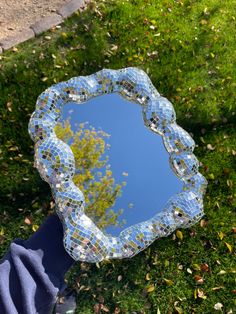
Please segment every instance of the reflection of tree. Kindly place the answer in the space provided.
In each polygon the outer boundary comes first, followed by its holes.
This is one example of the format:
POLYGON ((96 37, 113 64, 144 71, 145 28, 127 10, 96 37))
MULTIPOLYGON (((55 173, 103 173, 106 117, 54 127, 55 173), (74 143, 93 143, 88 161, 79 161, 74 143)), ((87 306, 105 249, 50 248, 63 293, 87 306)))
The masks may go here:
POLYGON ((115 212, 112 208, 114 205, 117 197, 121 195, 121 188, 126 183, 116 184, 108 163, 108 156, 104 156, 106 149, 109 149, 109 145, 105 143, 105 138, 109 137, 110 135, 101 130, 97 130, 90 126, 85 126, 85 123, 80 123, 75 132, 71 129, 70 119, 64 121, 64 123, 58 123, 55 128, 55 132, 58 138, 69 144, 74 154, 76 170, 72 181, 79 187, 84 194, 86 203, 85 213, 95 222, 98 227, 103 229, 105 227, 118 224, 117 220, 122 211, 115 212))

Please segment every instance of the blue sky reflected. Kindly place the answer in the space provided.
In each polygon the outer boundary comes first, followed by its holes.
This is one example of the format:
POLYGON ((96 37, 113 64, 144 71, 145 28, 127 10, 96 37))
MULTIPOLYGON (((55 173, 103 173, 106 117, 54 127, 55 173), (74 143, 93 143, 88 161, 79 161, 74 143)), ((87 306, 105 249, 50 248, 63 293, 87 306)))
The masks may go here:
POLYGON ((115 181, 119 183, 126 180, 126 186, 122 187, 122 195, 116 201, 113 210, 124 209, 123 213, 120 217, 120 220, 126 219, 126 224, 122 227, 109 227, 105 230, 113 235, 117 235, 126 227, 150 218, 156 213, 161 211, 165 204, 172 195, 181 191, 182 185, 181 181, 177 178, 170 168, 168 160, 169 156, 164 147, 161 136, 155 134, 147 129, 144 125, 142 115, 142 109, 140 105, 127 101, 118 94, 110 94, 96 97, 82 104, 69 103, 64 106, 62 114, 62 119, 71 118, 72 129, 76 130, 78 124, 87 122, 97 129, 101 128, 102 130, 111 135, 107 141, 111 146, 107 153, 115 181))

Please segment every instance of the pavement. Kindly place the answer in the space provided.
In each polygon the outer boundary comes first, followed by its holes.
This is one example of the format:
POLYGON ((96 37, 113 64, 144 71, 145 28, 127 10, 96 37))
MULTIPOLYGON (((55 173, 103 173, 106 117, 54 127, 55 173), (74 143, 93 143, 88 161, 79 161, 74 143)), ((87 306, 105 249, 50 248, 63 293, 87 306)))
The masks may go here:
POLYGON ((67 18, 73 14, 74 12, 81 11, 85 8, 89 1, 90 0, 55 0, 54 7, 52 0, 46 1, 29 0, 19 1, 21 4, 25 2, 25 7, 16 8, 18 1, 11 4, 11 0, 5 1, 0 0, 0 11, 2 7, 2 12, 0 16, 0 54, 1 53, 43 33, 44 32, 60 24, 67 18), (27 9, 27 2, 31 2, 28 10, 27 9), (21 13, 26 10, 27 11, 27 15, 21 13), (3 3, 5 6, 8 2, 8 8, 4 7, 3 3), (39 3, 41 10, 37 10, 39 3), (1 20, 4 16, 4 24, 1 20), (50 7, 46 4, 50 2, 50 7), (14 20, 14 14, 16 17, 14 20))

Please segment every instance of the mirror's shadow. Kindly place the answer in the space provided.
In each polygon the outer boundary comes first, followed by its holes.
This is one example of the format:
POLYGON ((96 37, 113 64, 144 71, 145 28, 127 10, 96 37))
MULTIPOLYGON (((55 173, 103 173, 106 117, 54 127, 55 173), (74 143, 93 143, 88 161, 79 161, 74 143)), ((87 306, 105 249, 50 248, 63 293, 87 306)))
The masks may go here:
POLYGON ((153 133, 144 126, 141 106, 126 100, 118 94, 113 93, 93 98, 83 104, 69 103, 64 106, 61 118, 55 130, 57 135, 71 146, 75 156, 76 166, 76 172, 73 180, 75 184, 81 188, 87 201, 85 212, 96 224, 106 232, 116 236, 125 228, 139 222, 149 219, 162 210, 170 197, 182 190, 182 183, 171 170, 169 163, 169 155, 165 149, 161 136, 153 133))

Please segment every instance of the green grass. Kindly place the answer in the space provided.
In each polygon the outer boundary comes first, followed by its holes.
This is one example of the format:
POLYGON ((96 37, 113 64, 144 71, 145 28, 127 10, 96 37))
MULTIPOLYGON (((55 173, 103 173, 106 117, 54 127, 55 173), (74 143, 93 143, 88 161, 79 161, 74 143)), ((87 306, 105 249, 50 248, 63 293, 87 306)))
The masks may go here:
POLYGON ((236 262, 234 249, 235 235, 232 228, 236 226, 235 212, 236 202, 236 149, 235 108, 234 93, 236 85, 235 74, 235 54, 236 48, 235 35, 236 1, 159 1, 155 0, 137 1, 118 1, 99 1, 99 5, 91 4, 88 10, 69 19, 62 26, 17 47, 19 51, 8 51, 0 56, 0 84, 1 146, 0 217, 1 221, 0 234, 0 256, 4 254, 13 238, 27 238, 32 232, 32 225, 24 224, 24 217, 30 216, 34 224, 39 225, 44 217, 52 210, 50 206, 51 194, 49 186, 41 180, 37 171, 33 166, 33 144, 27 130, 29 118, 34 110, 36 100, 39 94, 52 84, 75 76, 92 74, 102 68, 116 69, 135 65, 146 71, 159 92, 172 101, 176 111, 178 123, 191 133, 197 145, 195 153, 201 163, 200 172, 207 177, 209 183, 204 202, 205 216, 203 221, 190 229, 182 230, 183 240, 178 239, 175 234, 157 241, 146 250, 130 260, 114 261, 94 265, 77 263, 67 276, 70 285, 74 285, 78 290, 78 313, 94 313, 94 306, 100 302, 110 309, 110 313, 115 313, 115 308, 120 309, 120 313, 176 313, 189 313, 206 314, 217 313, 213 306, 219 302, 223 304, 222 313, 232 313, 236 310, 235 289, 235 266, 236 262), (198 284, 196 276, 203 277, 203 284, 198 284), (202 271, 206 263, 209 267, 206 272, 202 271))

